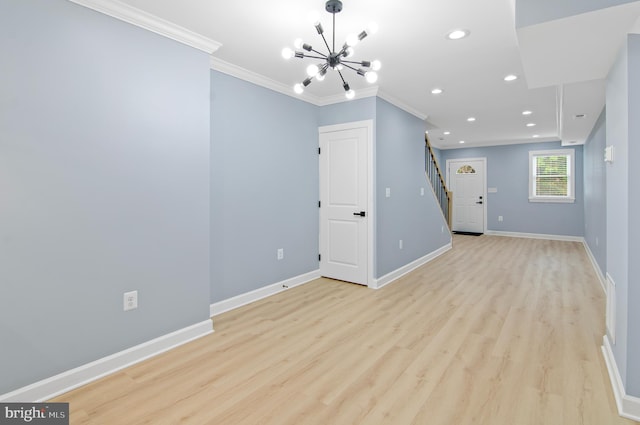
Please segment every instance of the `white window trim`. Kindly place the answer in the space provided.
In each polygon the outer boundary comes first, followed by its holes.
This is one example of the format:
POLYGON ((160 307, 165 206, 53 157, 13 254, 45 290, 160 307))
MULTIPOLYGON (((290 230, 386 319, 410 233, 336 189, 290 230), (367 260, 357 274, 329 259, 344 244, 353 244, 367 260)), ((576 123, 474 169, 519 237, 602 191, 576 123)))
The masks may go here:
POLYGON ((529 151, 529 202, 554 203, 575 203, 575 149, 556 149, 554 150, 549 150, 529 151), (534 187, 534 180, 533 176, 534 166, 534 158, 538 156, 555 156, 558 155, 565 155, 569 156, 569 196, 563 197, 535 196, 534 187))

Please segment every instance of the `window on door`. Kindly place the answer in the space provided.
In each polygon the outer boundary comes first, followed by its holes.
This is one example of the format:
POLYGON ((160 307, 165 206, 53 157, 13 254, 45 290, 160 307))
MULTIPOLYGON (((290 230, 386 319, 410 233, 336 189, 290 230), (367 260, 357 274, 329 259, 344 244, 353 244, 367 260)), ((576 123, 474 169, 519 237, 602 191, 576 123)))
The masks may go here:
POLYGON ((456 172, 456 174, 474 174, 476 173, 475 169, 471 166, 469 165, 462 165, 456 172))
POLYGON ((529 202, 567 202, 571 203, 575 201, 575 170, 574 149, 565 149, 561 150, 529 151, 529 202))

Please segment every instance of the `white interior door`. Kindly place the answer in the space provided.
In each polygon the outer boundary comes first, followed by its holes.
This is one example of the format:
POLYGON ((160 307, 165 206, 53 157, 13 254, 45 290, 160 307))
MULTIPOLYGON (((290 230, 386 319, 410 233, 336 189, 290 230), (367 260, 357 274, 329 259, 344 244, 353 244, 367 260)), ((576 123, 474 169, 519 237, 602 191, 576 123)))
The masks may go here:
POLYGON ((321 199, 320 218, 320 271, 323 276, 365 285, 368 283, 368 248, 369 238, 368 234, 370 215, 368 193, 368 167, 370 127, 361 127, 334 131, 320 131, 320 195, 321 199))
POLYGON ((483 158, 479 159, 447 160, 448 177, 448 182, 450 189, 453 193, 453 204, 452 231, 458 231, 480 233, 484 233, 485 229, 485 205, 486 201, 485 186, 485 168, 486 160, 483 158))

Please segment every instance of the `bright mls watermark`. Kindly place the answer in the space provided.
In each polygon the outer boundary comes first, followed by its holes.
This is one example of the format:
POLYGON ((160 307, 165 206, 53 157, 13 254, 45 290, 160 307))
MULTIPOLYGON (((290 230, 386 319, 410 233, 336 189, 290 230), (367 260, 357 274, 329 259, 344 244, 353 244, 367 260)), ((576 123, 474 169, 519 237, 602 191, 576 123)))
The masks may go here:
POLYGON ((69 425, 69 403, 0 403, 0 425, 11 424, 59 425, 69 425))

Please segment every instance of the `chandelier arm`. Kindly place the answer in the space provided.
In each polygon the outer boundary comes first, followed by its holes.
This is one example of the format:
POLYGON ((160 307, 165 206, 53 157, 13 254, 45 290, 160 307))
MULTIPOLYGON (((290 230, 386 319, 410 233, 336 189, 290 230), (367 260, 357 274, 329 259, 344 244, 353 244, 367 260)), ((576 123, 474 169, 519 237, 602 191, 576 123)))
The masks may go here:
POLYGON ((310 58, 326 60, 327 58, 327 56, 326 56, 321 53, 318 53, 323 56, 304 55, 303 58, 310 58))
POLYGON ((345 67, 346 67, 352 70, 357 72, 358 70, 355 68, 349 65, 348 65, 342 61, 340 63, 345 67))
POLYGON ((312 51, 324 57, 325 58, 329 57, 323 53, 318 51, 314 49, 312 49, 312 51))
POLYGON ((325 34, 320 34, 329 53, 331 53, 332 52, 324 35, 325 34))
POLYGON ((341 60, 340 62, 343 64, 348 63, 361 65, 362 63, 362 61, 351 61, 341 60))
POLYGON ((340 70, 337 70, 340 77, 344 85, 345 83, 346 85, 346 82, 340 70))

